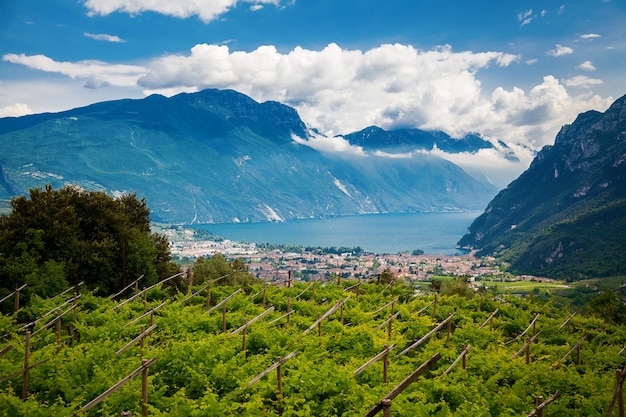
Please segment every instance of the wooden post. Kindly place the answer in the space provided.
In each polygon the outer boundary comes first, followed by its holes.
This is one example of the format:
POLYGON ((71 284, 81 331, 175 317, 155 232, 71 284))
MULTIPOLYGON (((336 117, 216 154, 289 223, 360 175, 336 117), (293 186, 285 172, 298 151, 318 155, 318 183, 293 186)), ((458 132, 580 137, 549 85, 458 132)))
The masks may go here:
MULTIPOLYGON (((463 355, 462 358, 462 369, 466 370, 466 355, 463 355)), ((465 343, 464 345, 463 343, 462 346, 463 351, 465 351, 466 347, 465 343)))
POLYGON ((384 348, 386 352, 385 353, 383 357, 383 380, 384 384, 388 384, 388 366, 389 362, 388 357, 388 346, 386 345, 385 344, 384 348))
POLYGON ((17 288, 14 293, 15 297, 14 308, 14 312, 16 312, 20 309, 19 308, 20 288, 17 288))
POLYGON ((450 339, 451 329, 451 320, 449 320, 447 326, 447 334, 446 343, 449 343, 450 339))
POLYGON ((337 274, 337 285, 339 285, 340 287, 341 283, 341 275, 339 274, 337 274))
POLYGON ((389 399, 385 398, 381 400, 381 404, 383 412, 383 417, 391 417, 391 402, 393 402, 389 399))
POLYGON ((61 310, 59 309, 57 310, 56 329, 56 353, 59 353, 61 349, 61 340, 60 336, 61 332, 61 310))
POLYGON ((281 363, 280 365, 281 358, 279 355, 277 358, 277 362, 279 363, 276 369, 277 369, 277 389, 278 393, 277 397, 278 403, 278 415, 282 417, 283 411, 283 404, 282 406, 283 395, 282 376, 281 363))
POLYGON ((525 355, 525 359, 527 366, 530 362, 530 343, 531 345, 530 338, 528 337, 526 337, 526 344, 525 355))
POLYGON ((222 306, 222 328, 224 334, 226 331, 226 304, 225 302, 222 306))
POLYGON ((289 297, 287 301, 287 325, 288 327, 290 323, 291 309, 291 298, 289 297))
POLYGON ((343 326, 344 322, 344 304, 341 304, 340 313, 340 322, 343 326))
POLYGON ((392 314, 388 323, 388 327, 387 331, 388 335, 388 340, 391 340, 392 334, 392 328, 393 316, 392 314))
POLYGON ((437 297, 436 293, 434 297, 433 310, 433 317, 437 316, 436 315, 437 303, 437 297))
MULTIPOLYGON (((140 358, 143 360, 144 346, 145 347, 144 337, 143 336, 140 340, 140 358)), ((145 326, 141 324, 140 328, 141 334, 143 334, 145 330, 145 326)))
POLYGON ((318 333, 318 337, 321 337, 321 315, 318 311, 317 325, 318 333))
MULTIPOLYGON (((544 397, 542 396, 537 396, 536 399, 536 406, 538 406, 543 403, 544 399, 544 397)), ((539 417, 543 417, 543 408, 542 408, 538 410, 536 415, 539 417)))
POLYGON ((292 272, 290 269, 288 272, 288 279, 287 288, 290 288, 291 284, 292 276, 292 272))
POLYGON ((283 395, 282 376, 281 365, 280 366, 281 358, 279 355, 276 360, 279 364, 276 369, 277 369, 277 387, 278 395, 281 396, 283 395))
POLYGON ((242 352, 244 353, 244 357, 245 357, 246 351, 246 340, 247 326, 247 321, 244 317, 243 321, 244 327, 242 337, 242 352))
POLYGON ((618 413, 619 417, 623 417, 625 416, 624 405, 623 390, 622 385, 620 382, 624 379, 623 371, 619 369, 616 369, 617 387, 617 395, 618 409, 618 413))
POLYGON ((26 335, 25 343, 24 364, 23 382, 22 391, 22 400, 26 400, 28 396, 29 371, 30 349, 30 344, 31 332, 27 330, 26 335))
POLYGON ((312 291, 311 300, 314 304, 315 302, 315 292, 316 282, 314 282, 313 284, 312 291))
POLYGON ((146 287, 143 287, 143 291, 142 289, 143 295, 143 306, 145 312, 147 309, 147 294, 146 287))
POLYGON ((264 307, 266 306, 266 302, 267 298, 266 295, 267 289, 267 285, 264 285, 263 293, 262 306, 264 307))
POLYGON ((147 386, 148 388, 148 366, 146 366, 147 360, 142 358, 142 367, 143 365, 142 374, 142 417, 147 417, 148 405, 147 386))
POLYGON ((233 274, 233 286, 236 286, 237 284, 237 271, 234 271, 233 274))

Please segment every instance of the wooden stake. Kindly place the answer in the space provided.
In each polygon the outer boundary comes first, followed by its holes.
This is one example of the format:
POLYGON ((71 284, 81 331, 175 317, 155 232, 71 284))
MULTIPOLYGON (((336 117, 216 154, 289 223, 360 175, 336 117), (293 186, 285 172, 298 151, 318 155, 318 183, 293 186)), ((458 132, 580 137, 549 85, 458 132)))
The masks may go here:
POLYGON ((29 365, 30 353, 30 344, 31 332, 27 330, 26 335, 25 343, 24 364, 23 382, 22 391, 22 400, 26 400, 28 396, 29 371, 30 369, 29 365))
POLYGON ((246 351, 246 342, 247 324, 247 320, 244 318, 243 322, 244 326, 242 337, 242 352, 244 353, 244 357, 245 357, 246 351))
POLYGON ((433 312, 433 317, 437 316, 436 315, 437 303, 437 297, 436 293, 434 297, 433 312))
POLYGON ((288 327, 290 323, 291 309, 291 298, 289 297, 287 301, 287 312, 288 316, 287 317, 287 325, 288 327))
POLYGON ((60 337, 61 331, 61 310, 59 309, 57 310, 56 329, 56 351, 57 355, 60 352, 61 348, 61 341, 60 337))
POLYGON ((530 338, 528 337, 526 337, 526 346, 525 355, 525 359, 527 366, 530 362, 530 343, 531 345, 530 338))
POLYGON ((381 404, 383 413, 383 417, 391 417, 391 405, 392 401, 389 399, 385 398, 381 400, 381 404))
POLYGON ((266 305, 266 299, 267 301, 266 295, 267 289, 267 285, 265 285, 263 290, 263 294, 262 305, 264 308, 266 305))
POLYGON ((341 304, 340 313, 340 322, 343 326, 344 320, 344 304, 341 304))
MULTIPOLYGON (((142 360, 143 362, 143 357, 145 342, 144 343, 145 338, 143 336, 140 340, 140 357, 142 360)), ((145 330, 145 326, 141 324, 140 328, 141 334, 143 334, 145 330)))
POLYGON ((148 405, 148 397, 147 393, 148 383, 148 371, 147 360, 142 359, 142 368, 143 366, 142 373, 142 417, 147 417, 148 405))
POLYGON ((225 302, 222 306, 222 328, 224 334, 226 331, 226 304, 225 302))
MULTIPOLYGON (((544 399, 544 397, 542 396, 537 396, 536 399, 536 406, 538 406, 543 403, 544 399)), ((542 408, 538 410, 536 415, 539 417, 543 417, 543 408, 542 408)))
MULTIPOLYGON (((616 369, 616 379, 617 381, 615 394, 617 397, 618 409, 618 413, 619 417, 625 417, 624 410, 623 385, 624 377, 622 369, 616 369)), ((607 413, 607 417, 611 414, 607 413)), ((612 408, 609 410, 612 411, 612 408)))
POLYGON ((317 327, 318 331, 318 337, 321 337, 321 315, 318 311, 317 327))
POLYGON ((387 345, 384 346, 385 352, 385 353, 383 357, 383 380, 384 384, 388 384, 388 363, 389 365, 388 354, 389 350, 387 345))
POLYGON ((20 290, 20 288, 17 288, 14 293, 15 295, 14 312, 17 312, 19 309, 20 290))

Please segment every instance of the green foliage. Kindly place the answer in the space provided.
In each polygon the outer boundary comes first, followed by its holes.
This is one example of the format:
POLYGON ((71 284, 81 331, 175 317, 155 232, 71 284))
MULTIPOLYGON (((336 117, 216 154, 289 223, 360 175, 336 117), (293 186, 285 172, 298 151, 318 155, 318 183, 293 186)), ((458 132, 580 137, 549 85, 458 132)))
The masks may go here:
POLYGON ((169 275, 177 269, 171 261, 167 240, 162 236, 150 233, 150 212, 144 199, 138 199, 134 193, 115 199, 102 192, 87 191, 74 187, 65 187, 55 191, 49 185, 44 189, 32 189, 28 198, 22 196, 11 200, 12 210, 10 214, 0 216, 0 268, 1 286, 10 291, 25 282, 29 284, 24 295, 38 294, 44 296, 52 296, 79 280, 104 294, 114 293, 121 289, 124 266, 128 277, 133 279, 143 274, 143 285, 149 285, 169 275))
MULTIPOLYGON (((626 327, 592 315, 578 314, 571 318, 571 312, 548 302, 509 296, 468 297, 461 291, 447 291, 445 280, 433 314, 434 295, 416 296, 407 285, 382 286, 374 283, 361 283, 358 295, 344 291, 354 282, 316 283, 314 301, 308 283, 295 282, 289 289, 252 282, 249 292, 240 292, 226 303, 226 332, 222 332, 222 308, 208 314, 204 294, 186 301, 186 296, 158 290, 158 298, 144 303, 140 297, 120 307, 121 303, 86 292, 78 299, 76 322, 71 312, 62 318, 61 349, 56 353, 55 325, 31 337, 31 364, 47 360, 31 369, 28 400, 22 402, 20 376, 0 383, 0 416, 70 415, 139 367, 142 358, 157 358, 148 371, 149 415, 199 416, 214 415, 321 416, 362 415, 437 351, 443 357, 392 402, 393 416, 525 416, 533 409, 537 395, 547 398, 559 389, 562 397, 544 409, 544 416, 575 416, 604 415, 615 386, 615 369, 623 367, 624 355, 618 355, 626 338, 626 327), (382 359, 354 377, 354 371, 390 345, 396 345, 389 355, 388 384, 384 385, 382 359), (523 331, 532 336, 530 325, 534 318, 540 335, 530 348, 530 365, 523 358, 511 358, 524 344, 523 331), (253 384, 249 382, 279 359, 296 350, 296 356, 281 365, 282 395, 278 393, 278 370, 274 370, 253 384), (399 352, 419 340, 452 313, 449 336, 446 325, 421 345, 400 356, 399 352), (114 354, 152 323, 157 324, 141 349, 139 341, 119 355, 114 354), (264 312, 271 305, 275 310, 246 328, 246 348, 243 352, 243 332, 235 335, 231 332, 264 312), (466 370, 459 364, 447 374, 443 374, 462 351, 462 345, 470 345, 466 370), (577 365, 576 355, 561 359, 584 335, 588 335, 582 346, 582 365, 577 365), (311 324, 342 300, 344 308, 336 312, 306 333, 311 324), (138 318, 164 300, 165 305, 151 315, 138 318), (497 307, 492 324, 478 328, 497 307), (397 312, 390 334, 384 322, 397 312), (258 294, 266 289, 266 306, 258 294), (561 326, 568 317, 572 319, 569 327, 561 326), (292 314, 285 318, 289 304, 292 314)), ((141 376, 137 377, 84 415, 89 416, 119 416, 122 409, 141 414, 141 376)), ((0 316, 0 332, 9 334, 0 348, 10 343, 14 348, 0 357, 0 378, 20 370, 24 363, 24 336, 12 316, 0 316)), ((33 320, 41 319, 30 328, 36 332, 56 317, 54 311, 71 296, 50 299, 33 297, 19 313, 33 320)), ((226 285, 210 287, 212 307, 235 292, 237 288, 226 285)), ((599 310, 616 302, 615 293, 604 292, 593 305, 599 310)), ((237 270, 242 265, 219 261, 215 266, 229 265, 237 270)))

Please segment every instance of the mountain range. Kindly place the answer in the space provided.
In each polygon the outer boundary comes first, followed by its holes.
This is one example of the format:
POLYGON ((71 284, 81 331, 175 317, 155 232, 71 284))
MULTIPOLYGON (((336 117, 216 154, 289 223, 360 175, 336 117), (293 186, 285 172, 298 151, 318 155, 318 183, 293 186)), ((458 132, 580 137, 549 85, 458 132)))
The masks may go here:
POLYGON ((477 251, 477 255, 496 255, 509 262, 512 272, 569 279, 576 279, 626 274, 624 259, 626 252, 626 96, 622 96, 606 112, 590 111, 579 115, 572 124, 563 126, 552 145, 544 147, 536 156, 529 168, 491 201, 484 212, 473 222, 465 236, 459 242, 457 246, 477 251))
POLYGON ((0 119, 0 199, 7 201, 13 196, 26 194, 30 188, 51 184, 55 188, 70 184, 93 190, 102 190, 114 195, 131 191, 145 197, 155 221, 176 224, 281 221, 290 219, 375 213, 482 209, 498 190, 491 184, 471 176, 457 165, 427 152, 434 147, 451 152, 475 152, 495 145, 475 134, 456 140, 442 132, 425 132, 414 128, 390 133, 374 126, 348 135, 342 139, 353 152, 326 152, 309 145, 333 140, 307 127, 293 108, 273 101, 260 103, 236 91, 209 89, 194 93, 184 93, 168 98, 156 94, 139 100, 126 99, 99 103, 67 111, 0 119), (397 152, 410 153, 398 158, 397 152))

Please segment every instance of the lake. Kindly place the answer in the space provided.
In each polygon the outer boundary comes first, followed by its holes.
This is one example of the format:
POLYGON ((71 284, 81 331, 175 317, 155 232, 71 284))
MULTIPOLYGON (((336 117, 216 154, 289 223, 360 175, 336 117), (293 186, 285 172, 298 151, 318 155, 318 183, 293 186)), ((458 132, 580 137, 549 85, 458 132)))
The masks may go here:
POLYGON ((466 232, 473 220, 481 214, 478 210, 469 212, 443 212, 376 214, 316 219, 293 220, 284 222, 194 225, 193 227, 209 231, 230 240, 257 243, 289 244, 298 246, 345 247, 351 248, 359 246, 365 250, 376 253, 397 253, 421 249, 427 254, 437 254, 450 255, 461 252, 454 247, 458 241, 466 232))

